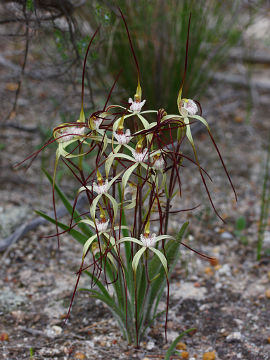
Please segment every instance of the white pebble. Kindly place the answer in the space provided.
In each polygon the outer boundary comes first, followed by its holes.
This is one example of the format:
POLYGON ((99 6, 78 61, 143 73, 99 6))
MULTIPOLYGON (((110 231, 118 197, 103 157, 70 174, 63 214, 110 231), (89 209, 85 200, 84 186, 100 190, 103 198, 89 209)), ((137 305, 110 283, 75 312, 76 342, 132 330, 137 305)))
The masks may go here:
POLYGON ((149 341, 146 346, 147 351, 148 350, 151 350, 155 348, 155 343, 153 341, 149 341))
POLYGON ((230 342, 235 341, 241 341, 242 339, 242 334, 239 332, 234 332, 230 334, 226 337, 226 341, 230 342))
POLYGON ((228 239, 228 240, 233 238, 232 234, 228 232, 224 232, 221 234, 221 238, 225 240, 228 239))
POLYGON ((231 269, 229 265, 230 264, 224 264, 216 273, 220 276, 229 276, 227 277, 231 276, 231 269))

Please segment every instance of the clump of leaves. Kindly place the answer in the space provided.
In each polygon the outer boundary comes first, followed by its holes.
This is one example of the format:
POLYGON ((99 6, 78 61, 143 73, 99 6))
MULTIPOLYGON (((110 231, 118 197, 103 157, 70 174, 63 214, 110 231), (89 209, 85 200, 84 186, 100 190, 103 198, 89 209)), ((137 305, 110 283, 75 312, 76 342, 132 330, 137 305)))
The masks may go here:
MULTIPOLYGON (((119 80, 119 84, 126 92, 131 92, 134 86, 133 81, 134 69, 129 59, 130 49, 126 40, 126 35, 122 27, 118 12, 111 13, 110 9, 118 5, 132 22, 130 29, 137 57, 141 67, 144 93, 147 99, 148 106, 160 108, 166 104, 166 110, 171 113, 175 108, 175 95, 179 89, 179 71, 185 67, 185 44, 188 33, 189 12, 193 14, 190 34, 191 38, 189 46, 189 70, 186 75, 185 86, 185 97, 197 97, 204 93, 214 70, 226 60, 230 49, 241 39, 242 28, 249 24, 243 24, 241 28, 238 21, 242 10, 242 5, 240 1, 221 2, 209 0, 166 0, 149 1, 137 0, 135 4, 133 0, 111 0, 107 1, 96 1, 91 4, 91 13, 97 13, 96 17, 105 24, 103 34, 108 46, 103 46, 106 71, 111 74, 119 70, 119 63, 123 68, 123 75, 119 80)), ((104 67, 104 63, 101 58, 100 64, 104 67)), ((94 23, 95 17, 90 20, 94 23)))

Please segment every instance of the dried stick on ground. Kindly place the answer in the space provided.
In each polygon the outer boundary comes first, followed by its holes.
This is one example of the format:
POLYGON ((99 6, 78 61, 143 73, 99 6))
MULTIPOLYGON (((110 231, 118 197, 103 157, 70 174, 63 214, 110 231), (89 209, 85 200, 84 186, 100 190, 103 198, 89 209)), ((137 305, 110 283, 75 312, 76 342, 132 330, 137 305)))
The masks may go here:
MULTIPOLYGON (((40 216, 25 224, 22 224, 15 232, 5 239, 0 241, 0 252, 2 252, 8 249, 11 245, 15 243, 27 233, 41 225, 47 224, 49 222, 40 216)), ((87 196, 81 196, 78 201, 77 203, 76 210, 80 211, 81 210, 82 210, 87 200, 87 196)), ((57 218, 60 218, 68 214, 67 210, 64 206, 60 206, 57 210, 57 218)), ((54 217, 54 213, 53 211, 48 214, 48 216, 53 217, 54 217)))

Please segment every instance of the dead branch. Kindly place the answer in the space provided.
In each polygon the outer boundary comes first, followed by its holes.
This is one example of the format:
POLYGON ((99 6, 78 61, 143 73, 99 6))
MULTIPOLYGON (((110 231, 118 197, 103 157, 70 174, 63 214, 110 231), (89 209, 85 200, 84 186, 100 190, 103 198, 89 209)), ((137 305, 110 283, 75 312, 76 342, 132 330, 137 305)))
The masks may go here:
POLYGON ((28 21, 29 19, 27 14, 25 5, 24 4, 23 11, 26 26, 25 39, 25 47, 23 63, 21 69, 20 76, 18 80, 18 86, 16 92, 14 101, 13 106, 7 117, 7 119, 10 119, 12 115, 16 113, 17 105, 21 89, 22 81, 23 76, 25 71, 25 68, 27 61, 29 49, 29 23, 28 21))
MULTIPOLYGON (((70 14, 74 11, 75 7, 79 7, 85 3, 85 0, 78 1, 66 0, 35 0, 34 5, 36 9, 38 9, 46 11, 60 11, 63 15, 63 11, 70 14)), ((2 0, 3 3, 16 3, 23 6, 26 6, 26 0, 2 0)))
POLYGON ((12 123, 0 123, 0 128, 13 128, 13 129, 25 132, 35 133, 39 131, 38 127, 33 127, 23 126, 18 124, 12 123))
POLYGON ((262 51, 258 52, 250 51, 250 53, 244 49, 236 48, 237 49, 232 49, 230 52, 230 58, 232 59, 239 60, 245 62, 257 64, 270 64, 270 54, 262 51))
POLYGON ((252 87, 256 88, 259 90, 270 91, 270 80, 254 79, 249 80, 247 77, 241 75, 216 72, 211 75, 212 79, 216 81, 218 81, 232 85, 243 87, 248 87, 246 88, 252 87))
MULTIPOLYGON (((18 227, 16 231, 8 237, 5 239, 0 241, 0 252, 3 252, 8 249, 11 245, 15 243, 26 234, 30 231, 35 229, 36 228, 41 225, 47 224, 49 222, 43 218, 39 216, 40 217, 37 217, 31 221, 18 227)), ((80 197, 77 203, 76 210, 81 211, 84 206, 87 200, 87 199, 86 195, 80 197)), ((60 206, 57 210, 57 218, 61 219, 60 218, 68 214, 67 210, 64 206, 60 206)), ((54 218, 54 213, 53 211, 47 215, 54 218)))

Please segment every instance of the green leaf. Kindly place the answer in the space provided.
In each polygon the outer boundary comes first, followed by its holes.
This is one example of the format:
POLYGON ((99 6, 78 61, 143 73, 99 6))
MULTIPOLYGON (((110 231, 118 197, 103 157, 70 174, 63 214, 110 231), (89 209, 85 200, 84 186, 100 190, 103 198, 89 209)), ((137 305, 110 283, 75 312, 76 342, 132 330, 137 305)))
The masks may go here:
POLYGON ((237 218, 236 223, 236 230, 241 232, 242 231, 246 229, 246 218, 243 216, 239 216, 241 217, 237 218))
MULTIPOLYGON (((113 301, 113 298, 112 298, 107 290, 101 282, 102 281, 98 280, 96 276, 95 276, 90 272, 86 270, 87 271, 84 271, 87 275, 93 279, 95 284, 96 284, 105 297, 107 297, 108 301, 113 301)), ((85 289, 85 290, 89 291, 88 290, 88 289, 85 289)), ((80 289, 80 290, 84 290, 84 289, 80 289)))
MULTIPOLYGON (((79 212, 73 208, 68 199, 62 190, 55 184, 54 183, 54 187, 63 204, 71 216, 72 216, 72 213, 75 219, 76 217, 76 222, 83 233, 87 235, 89 237, 93 234, 89 228, 89 227, 82 223, 80 223, 81 218, 79 212)), ((53 180, 49 173, 44 169, 43 170, 43 171, 46 176, 52 185, 53 185, 53 180)))
POLYGON ((33 0, 27 0, 26 3, 26 9, 29 11, 33 12, 35 8, 34 9, 34 5, 33 0))
POLYGON ((196 330, 196 328, 191 328, 183 332, 177 337, 176 338, 172 343, 168 349, 165 356, 164 360, 170 360, 170 356, 173 355, 174 352, 177 344, 181 338, 185 336, 187 334, 191 332, 196 330))
MULTIPOLYGON (((131 303, 134 303, 134 291, 133 274, 131 261, 129 261, 131 256, 131 245, 129 241, 124 242, 125 252, 125 261, 126 259, 125 268, 125 274, 128 288, 131 298, 131 303)), ((124 237, 128 237, 130 232, 126 229, 127 225, 126 217, 124 209, 122 207, 121 216, 121 220, 122 230, 122 234, 124 237)), ((120 183, 118 183, 118 191, 120 202, 121 204, 123 200, 123 196, 120 183)))
POLYGON ((189 224, 189 222, 185 222, 182 226, 180 230, 177 235, 176 240, 180 242, 181 240, 182 242, 182 239, 189 224))
MULTIPOLYGON (((156 278, 151 285, 150 290, 150 295, 148 309, 149 319, 156 314, 158 304, 163 293, 166 285, 166 274, 164 268, 161 263, 159 258, 156 256, 154 256, 149 263, 148 267, 149 269, 149 278, 152 279, 156 278), (156 277, 157 273, 160 276, 156 277)), ((182 225, 182 226, 176 237, 176 239, 168 241, 165 245, 165 252, 169 270, 168 278, 170 278, 178 259, 179 255, 179 250, 181 243, 183 237, 188 225, 188 221, 182 225)))
MULTIPOLYGON (((57 222, 58 226, 69 233, 72 237, 82 244, 83 244, 83 246, 87 239, 87 238, 88 237, 83 234, 74 229, 70 229, 69 226, 66 225, 58 221, 57 222)), ((35 211, 36 213, 48 221, 54 224, 56 224, 56 223, 55 219, 54 219, 40 211, 35 211)))

